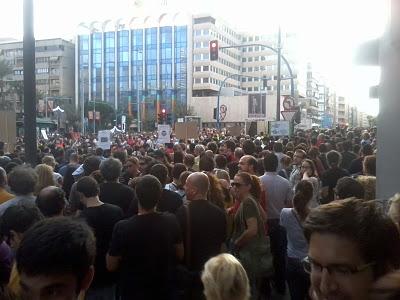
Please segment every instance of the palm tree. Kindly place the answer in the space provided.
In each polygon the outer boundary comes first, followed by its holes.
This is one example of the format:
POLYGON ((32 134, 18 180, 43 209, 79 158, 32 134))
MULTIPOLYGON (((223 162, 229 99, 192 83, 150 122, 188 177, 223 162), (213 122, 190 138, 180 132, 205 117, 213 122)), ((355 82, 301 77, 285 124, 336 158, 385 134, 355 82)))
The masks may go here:
POLYGON ((6 91, 4 90, 5 86, 5 82, 4 78, 8 75, 12 73, 12 69, 10 65, 8 64, 6 60, 2 59, 0 59, 0 91, 1 99, 0 108, 4 108, 5 106, 5 99, 6 91))

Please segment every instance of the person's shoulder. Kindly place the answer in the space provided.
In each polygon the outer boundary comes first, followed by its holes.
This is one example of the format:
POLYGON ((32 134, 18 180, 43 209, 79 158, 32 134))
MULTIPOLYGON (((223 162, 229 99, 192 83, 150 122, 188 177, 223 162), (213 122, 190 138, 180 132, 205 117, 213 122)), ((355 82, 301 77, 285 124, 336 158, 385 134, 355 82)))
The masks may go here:
POLYGON ((121 214, 123 213, 122 209, 118 206, 113 204, 108 203, 104 203, 102 206, 104 210, 109 211, 115 213, 121 213, 121 214))
POLYGON ((172 199, 177 200, 182 200, 182 197, 177 193, 173 191, 165 189, 163 189, 163 196, 165 196, 172 199))

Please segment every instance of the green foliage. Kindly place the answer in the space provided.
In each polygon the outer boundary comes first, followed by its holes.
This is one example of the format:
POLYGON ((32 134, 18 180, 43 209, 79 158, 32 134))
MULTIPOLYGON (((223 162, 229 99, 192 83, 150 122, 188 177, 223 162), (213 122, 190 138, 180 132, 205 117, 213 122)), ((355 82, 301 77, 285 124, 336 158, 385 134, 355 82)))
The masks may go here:
MULTIPOLYGON (((103 129, 107 128, 107 124, 114 124, 115 116, 115 111, 113 107, 109 104, 105 102, 100 102, 96 101, 95 104, 95 108, 96 112, 100 112, 100 120, 98 129, 103 129)), ((85 105, 85 117, 88 117, 88 111, 93 111, 94 109, 94 102, 86 102, 85 105)))

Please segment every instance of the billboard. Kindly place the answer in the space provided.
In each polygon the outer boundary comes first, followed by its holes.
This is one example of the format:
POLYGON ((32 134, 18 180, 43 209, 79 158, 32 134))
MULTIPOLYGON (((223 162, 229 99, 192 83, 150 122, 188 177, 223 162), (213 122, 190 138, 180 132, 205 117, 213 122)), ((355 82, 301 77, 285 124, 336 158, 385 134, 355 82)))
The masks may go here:
POLYGON ((248 118, 252 119, 257 118, 265 118, 266 116, 266 95, 264 94, 251 94, 249 95, 248 96, 248 118))

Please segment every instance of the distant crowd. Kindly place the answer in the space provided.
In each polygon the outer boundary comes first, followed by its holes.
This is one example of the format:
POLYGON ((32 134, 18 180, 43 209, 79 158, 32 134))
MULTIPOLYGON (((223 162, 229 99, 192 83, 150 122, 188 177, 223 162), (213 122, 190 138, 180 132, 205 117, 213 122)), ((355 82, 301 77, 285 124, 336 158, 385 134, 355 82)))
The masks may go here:
POLYGON ((400 195, 394 195, 393 199, 376 199, 376 128, 362 129, 338 129, 298 131, 293 137, 250 136, 246 135, 234 136, 212 129, 202 129, 197 139, 181 140, 171 134, 171 143, 159 144, 155 134, 115 134, 110 149, 100 149, 95 136, 57 135, 38 140, 37 165, 25 164, 24 143, 19 139, 12 153, 6 153, 0 148, 0 273, 1 299, 201 299, 214 300, 277 299, 288 293, 291 299, 400 299, 400 274, 395 272, 400 266, 400 195))

